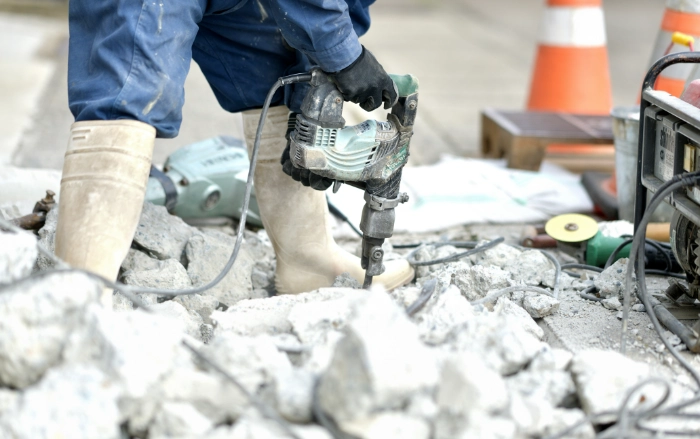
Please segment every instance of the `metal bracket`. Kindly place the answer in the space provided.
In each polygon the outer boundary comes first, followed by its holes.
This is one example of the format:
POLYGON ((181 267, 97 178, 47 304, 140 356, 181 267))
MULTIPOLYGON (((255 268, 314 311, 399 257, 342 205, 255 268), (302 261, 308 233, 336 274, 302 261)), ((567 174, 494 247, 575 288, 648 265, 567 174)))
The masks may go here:
POLYGON ((407 202, 409 198, 408 194, 404 193, 399 193, 397 197, 398 198, 390 199, 369 194, 370 193, 365 192, 364 198, 367 203, 371 209, 377 211, 381 211, 395 208, 399 204, 407 202))

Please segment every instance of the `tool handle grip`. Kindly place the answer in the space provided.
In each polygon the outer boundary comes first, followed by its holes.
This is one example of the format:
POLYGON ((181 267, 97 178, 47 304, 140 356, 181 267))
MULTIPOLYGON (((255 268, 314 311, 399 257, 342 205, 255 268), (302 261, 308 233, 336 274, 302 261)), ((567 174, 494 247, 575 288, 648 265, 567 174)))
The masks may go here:
POLYGON ((389 74, 389 75, 396 85, 397 87, 399 97, 406 97, 412 94, 417 93, 419 88, 419 84, 418 79, 414 75, 408 74, 403 75, 393 74, 389 74))
POLYGON ((662 242, 670 242, 670 223, 651 223, 647 225, 646 238, 662 242))

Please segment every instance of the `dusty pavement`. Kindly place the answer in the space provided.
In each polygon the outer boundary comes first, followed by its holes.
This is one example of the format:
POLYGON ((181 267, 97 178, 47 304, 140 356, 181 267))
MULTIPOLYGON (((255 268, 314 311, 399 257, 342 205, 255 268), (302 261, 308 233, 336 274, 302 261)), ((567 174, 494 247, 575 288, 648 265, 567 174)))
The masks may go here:
MULTIPOLYGON (((609 292, 607 306, 580 298, 579 293, 600 278, 590 273, 579 279, 565 275, 554 285, 555 265, 541 253, 515 248, 524 224, 459 226, 435 233, 396 236, 392 243, 442 240, 487 242, 502 235, 506 243, 455 262, 420 268, 414 283, 388 294, 351 289, 352 285, 341 278, 335 287, 296 296, 273 296, 274 256, 264 231, 248 230, 239 261, 222 285, 205 293, 168 300, 147 293, 136 296, 152 313, 134 309, 133 301, 118 295, 114 314, 97 304, 98 283, 78 273, 53 273, 31 237, 2 232, 0 240, 0 324, 0 438, 52 438, 59 432, 70 438, 331 438, 546 438, 580 422, 580 427, 563 437, 587 438, 624 436, 620 429, 603 430, 613 418, 594 415, 619 409, 628 391, 638 383, 647 383, 630 401, 637 411, 654 404, 667 384, 671 403, 688 399, 698 387, 668 354, 643 312, 631 312, 628 357, 619 356, 620 322, 616 302, 619 291, 609 292), (435 283, 428 302, 414 312, 412 305, 435 283), (478 302, 510 286, 516 288, 498 299, 478 302), (40 278, 15 283, 34 271, 40 278), (650 377, 665 378, 664 384, 648 383, 650 377), (254 397, 244 396, 232 378, 254 397), (531 287, 545 289, 548 294, 530 292, 531 287)), ((374 27, 364 40, 391 71, 410 71, 421 78, 421 110, 413 149, 415 164, 432 162, 442 153, 477 154, 478 111, 486 105, 521 108, 525 98, 542 2, 533 0, 474 2, 389 0, 375 5, 374 27)), ((4 16, 3 32, 13 32, 14 48, 3 38, 3 60, 16 68, 11 85, 22 107, 2 105, 3 111, 16 113, 2 147, 15 165, 60 169, 70 117, 65 104, 65 25, 60 19, 4 16)), ((119 280, 131 287, 185 288, 203 284, 224 265, 234 240, 231 226, 194 228, 148 204, 129 256, 123 263, 119 280)), ((607 25, 616 105, 632 103, 661 16, 661 1, 607 1, 607 25)), ((159 142, 156 162, 184 144, 223 133, 241 137, 240 119, 221 112, 195 66, 188 81, 184 128, 179 139, 159 142)), ((422 246, 415 258, 423 261, 463 250, 446 246, 422 246)), ((54 216, 40 233, 40 244, 52 249, 54 216)), ((665 426, 700 431, 700 426, 675 417, 665 426)), ((700 371, 699 358, 683 350, 682 355, 700 371)), ((358 240, 345 237, 343 247, 356 252, 358 240)), ((404 257, 409 250, 395 249, 393 257, 404 257)), ((665 280, 654 280, 655 292, 663 288, 665 280)), ((666 333, 672 345, 681 344, 666 333)))

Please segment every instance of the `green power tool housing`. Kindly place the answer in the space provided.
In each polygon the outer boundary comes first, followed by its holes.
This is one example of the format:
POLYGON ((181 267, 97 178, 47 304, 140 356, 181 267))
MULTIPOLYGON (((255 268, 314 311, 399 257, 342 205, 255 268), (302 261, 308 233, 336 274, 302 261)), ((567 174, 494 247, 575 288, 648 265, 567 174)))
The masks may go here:
MULTIPOLYGON (((185 146, 169 156, 164 164, 162 172, 152 168, 147 187, 146 200, 157 205, 165 205, 171 213, 191 222, 217 217, 240 218, 243 204, 249 165, 249 161, 245 145, 242 140, 228 136, 218 136, 185 146)), ((255 194, 251 195, 247 222, 258 227, 262 226, 255 194)))
POLYGON ((372 277, 384 272, 382 245, 385 239, 392 236, 395 218, 394 207, 408 200, 406 193, 399 193, 402 169, 407 162, 418 102, 418 81, 413 75, 390 75, 397 87, 399 98, 385 121, 368 120, 354 126, 346 126, 342 113, 344 100, 342 95, 328 76, 318 69, 313 69, 310 83, 311 87, 302 104, 301 114, 297 115, 295 128, 290 137, 290 156, 294 165, 335 181, 334 192, 343 182, 364 190, 365 205, 363 209, 360 227, 363 233, 362 246, 362 268, 366 270, 364 287, 371 285, 372 277))

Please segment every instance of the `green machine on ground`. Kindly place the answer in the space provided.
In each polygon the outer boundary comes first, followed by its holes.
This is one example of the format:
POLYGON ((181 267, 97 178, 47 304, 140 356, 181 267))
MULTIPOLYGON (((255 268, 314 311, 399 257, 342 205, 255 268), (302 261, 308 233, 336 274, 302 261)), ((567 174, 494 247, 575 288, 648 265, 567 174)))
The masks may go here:
MULTIPOLYGON (((157 205, 165 205, 169 212, 188 221, 217 217, 240 218, 244 197, 249 161, 244 141, 228 136, 219 136, 186 146, 176 151, 167 158, 162 171, 152 166, 145 199, 157 205)), ((246 222, 262 228, 257 202, 253 193, 246 222)))

